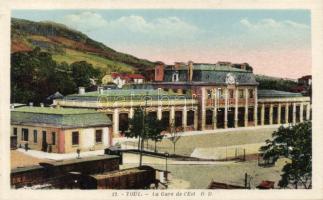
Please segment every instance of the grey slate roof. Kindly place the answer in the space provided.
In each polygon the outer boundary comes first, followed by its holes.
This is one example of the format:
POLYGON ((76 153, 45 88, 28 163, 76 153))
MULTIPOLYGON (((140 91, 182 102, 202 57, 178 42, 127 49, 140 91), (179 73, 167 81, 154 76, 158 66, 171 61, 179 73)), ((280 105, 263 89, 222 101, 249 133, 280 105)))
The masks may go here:
POLYGON ((226 78, 228 74, 231 74, 235 79, 237 85, 256 85, 258 84, 253 73, 243 72, 236 72, 216 71, 194 71, 193 74, 193 81, 200 82, 207 82, 219 84, 226 84, 226 78))
POLYGON ((107 126, 111 125, 110 119, 103 113, 98 112, 94 110, 86 109, 61 108, 36 107, 21 107, 11 111, 11 124, 20 125, 27 125, 48 127, 65 128, 75 128, 107 126))
POLYGON ((86 101, 110 101, 115 102, 113 101, 132 100, 140 100, 144 101, 148 95, 149 99, 155 100, 164 96, 167 96, 169 100, 170 99, 177 99, 180 97, 184 97, 187 99, 191 99, 192 97, 188 95, 180 95, 176 93, 172 92, 167 92, 162 90, 158 91, 157 89, 113 89, 109 90, 104 90, 102 94, 100 94, 96 91, 92 92, 87 92, 83 94, 74 94, 68 95, 64 98, 65 100, 86 101))
MULTIPOLYGON (((193 66, 193 70, 197 70, 214 71, 222 71, 239 72, 246 72, 246 70, 236 68, 229 66, 220 65, 205 63, 194 63, 193 66)), ((188 65, 184 64, 186 65, 182 65, 175 69, 178 70, 188 70, 188 65)), ((174 66, 172 65, 170 65, 166 67, 165 70, 174 70, 174 66)))
MULTIPOLYGON (((200 63, 202 64, 193 64, 193 83, 197 84, 202 83, 209 83, 222 85, 226 85, 226 78, 229 73, 235 78, 237 85, 259 85, 255 78, 255 75, 250 71, 245 70, 236 68, 230 66, 226 66, 213 64, 206 64, 200 63)), ((171 67, 166 68, 164 82, 172 82, 173 73, 177 72, 179 76, 179 82, 187 82, 188 78, 187 73, 187 69, 188 69, 187 65, 177 67, 179 68, 175 69, 171 67)))
POLYGON ((272 90, 258 90, 258 98, 283 98, 298 97, 302 97, 302 94, 300 93, 295 93, 282 91, 272 90))

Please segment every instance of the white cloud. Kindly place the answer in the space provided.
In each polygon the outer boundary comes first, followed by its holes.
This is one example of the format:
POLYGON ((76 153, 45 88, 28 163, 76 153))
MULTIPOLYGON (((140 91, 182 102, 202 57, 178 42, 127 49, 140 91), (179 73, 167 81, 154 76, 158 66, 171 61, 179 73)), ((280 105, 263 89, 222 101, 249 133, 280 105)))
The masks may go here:
POLYGON ((309 29, 309 26, 305 24, 299 23, 289 20, 277 21, 273 19, 269 18, 259 20, 256 22, 251 22, 246 18, 240 20, 240 24, 247 28, 256 30, 263 29, 273 29, 271 30, 278 29, 287 29, 291 28, 296 29, 309 29))
POLYGON ((62 19, 64 19, 63 23, 67 25, 80 31, 83 31, 87 33, 94 31, 105 31, 112 34, 139 33, 145 37, 152 38, 159 38, 163 36, 173 38, 191 38, 200 31, 197 27, 193 25, 188 23, 177 17, 169 17, 159 18, 148 20, 141 16, 135 15, 125 16, 112 20, 105 19, 101 15, 94 12, 82 12, 80 13, 67 15, 62 19))
POLYGON ((243 29, 240 36, 240 42, 242 46, 249 46, 252 48, 265 47, 270 49, 279 48, 299 48, 304 47, 308 48, 310 45, 310 25, 304 24, 289 20, 276 20, 269 18, 252 21, 246 18, 240 20, 240 24, 243 29))
POLYGON ((100 15, 96 13, 88 11, 84 12, 83 12, 76 14, 71 14, 64 16, 63 20, 62 22, 67 25, 78 30, 83 31, 90 32, 91 30, 103 27, 107 25, 107 21, 100 15))

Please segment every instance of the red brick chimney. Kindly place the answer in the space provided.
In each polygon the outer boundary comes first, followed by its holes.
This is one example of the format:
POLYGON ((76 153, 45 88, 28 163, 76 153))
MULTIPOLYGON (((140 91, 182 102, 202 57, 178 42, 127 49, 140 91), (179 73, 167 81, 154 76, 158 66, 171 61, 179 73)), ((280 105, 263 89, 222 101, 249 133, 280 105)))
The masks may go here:
POLYGON ((163 81, 164 79, 164 66, 165 66, 163 62, 157 62, 155 68, 155 81, 163 81))

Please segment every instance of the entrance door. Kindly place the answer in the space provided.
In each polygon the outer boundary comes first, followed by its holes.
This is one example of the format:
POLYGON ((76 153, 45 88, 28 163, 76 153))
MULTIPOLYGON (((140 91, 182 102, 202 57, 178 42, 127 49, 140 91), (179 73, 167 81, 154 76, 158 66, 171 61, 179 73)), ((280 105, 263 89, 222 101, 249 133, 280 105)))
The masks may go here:
POLYGON ((228 128, 234 128, 234 116, 235 108, 229 108, 228 111, 228 125, 227 123, 228 128))
POLYGON ((245 123, 244 125, 245 121, 244 123, 244 118, 245 108, 243 107, 239 107, 238 110, 238 127, 244 127, 245 123))
POLYGON ((224 108, 219 108, 217 111, 217 128, 224 128, 224 110, 225 112, 224 108))
POLYGON ((42 151, 48 152, 47 151, 47 139, 46 134, 47 136, 46 131, 42 131, 42 151))

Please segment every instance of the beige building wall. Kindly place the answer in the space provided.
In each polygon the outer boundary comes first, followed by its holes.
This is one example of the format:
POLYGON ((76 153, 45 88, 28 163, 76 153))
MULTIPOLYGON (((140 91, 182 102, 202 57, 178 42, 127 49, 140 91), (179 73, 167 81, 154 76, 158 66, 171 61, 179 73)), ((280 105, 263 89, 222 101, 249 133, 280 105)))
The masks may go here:
POLYGON ((112 76, 110 75, 105 75, 102 79, 102 83, 103 85, 113 82, 112 76))
POLYGON ((46 140, 47 144, 52 146, 52 153, 59 153, 59 144, 63 142, 64 148, 64 153, 75 152, 78 148, 82 151, 86 151, 103 149, 109 147, 111 142, 109 128, 107 127, 90 128, 68 129, 63 130, 59 128, 47 128, 41 127, 31 126, 11 125, 11 133, 13 136, 14 128, 17 128, 17 145, 19 148, 20 144, 23 149, 25 145, 28 142, 28 147, 33 150, 41 151, 42 149, 43 131, 46 131, 46 140), (72 131, 79 131, 79 145, 72 145, 72 131), (95 137, 95 130, 99 129, 103 130, 102 131, 102 142, 96 144, 95 137), (28 141, 24 141, 22 137, 22 128, 28 129, 28 141), (34 130, 37 130, 37 143, 34 142, 34 130), (60 134, 64 134, 64 142, 59 140, 60 134), (52 137, 52 133, 55 133, 55 144, 53 144, 52 137))
POLYGON ((87 151, 104 149, 110 146, 110 142, 109 129, 108 127, 100 127, 98 128, 89 128, 85 129, 79 128, 81 129, 70 129, 64 130, 65 142, 64 147, 65 145, 65 153, 72 152, 76 152, 78 148, 82 151, 87 151), (102 131, 102 142, 98 143, 96 143, 95 138, 95 130, 99 130, 100 128, 102 131), (74 132, 78 132, 79 134, 79 144, 75 145, 72 144, 72 133, 74 132))
POLYGON ((33 126, 12 125, 11 128, 12 135, 13 133, 14 128, 17 128, 17 144, 18 148, 21 144, 22 148, 27 142, 29 148, 35 150, 42 150, 43 131, 46 131, 46 141, 48 145, 52 145, 52 152, 57 152, 58 150, 58 134, 60 129, 58 128, 48 128, 33 126), (22 137, 22 129, 28 129, 28 141, 24 141, 22 137), (37 132, 37 141, 35 144, 34 135, 34 130, 38 131, 37 132), (53 144, 52 132, 53 133, 55 133, 55 144, 53 144))

